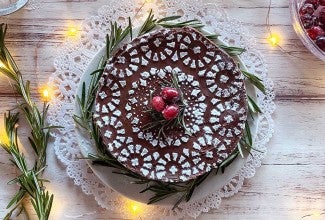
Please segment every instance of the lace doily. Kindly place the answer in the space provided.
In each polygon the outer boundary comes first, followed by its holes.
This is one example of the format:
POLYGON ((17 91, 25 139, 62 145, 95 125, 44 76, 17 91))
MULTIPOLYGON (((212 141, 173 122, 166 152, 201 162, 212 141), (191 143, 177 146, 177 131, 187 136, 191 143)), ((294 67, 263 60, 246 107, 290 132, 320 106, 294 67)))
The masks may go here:
POLYGON ((49 111, 49 124, 58 125, 65 127, 53 134, 55 152, 60 161, 66 166, 67 175, 73 179, 75 184, 81 187, 84 193, 93 196, 101 207, 120 213, 122 217, 130 217, 124 207, 128 203, 127 199, 103 184, 91 170, 86 161, 78 159, 82 156, 78 143, 75 127, 73 119, 75 102, 75 94, 82 75, 89 63, 95 55, 105 44, 105 35, 109 31, 110 21, 117 21, 122 25, 128 22, 127 18, 131 17, 135 26, 143 21, 147 15, 148 10, 152 8, 155 15, 159 16, 174 15, 178 14, 183 15, 183 20, 194 19, 199 19, 216 33, 220 34, 223 41, 234 46, 243 47, 247 49, 240 57, 250 72, 262 78, 267 90, 267 95, 257 92, 258 102, 263 112, 258 119, 258 128, 254 146, 260 151, 254 151, 248 156, 244 165, 227 184, 213 193, 201 199, 182 204, 176 209, 172 211, 170 207, 157 206, 146 206, 145 213, 141 212, 141 219, 165 218, 170 215, 174 219, 185 217, 197 217, 202 213, 219 207, 222 198, 229 197, 237 193, 242 186, 244 179, 254 177, 255 169, 261 165, 261 161, 266 154, 267 148, 266 146, 273 133, 273 121, 271 115, 275 111, 273 84, 267 76, 266 66, 256 50, 254 49, 255 41, 249 34, 238 22, 230 20, 226 15, 223 10, 214 5, 206 5, 203 1, 193 1, 189 0, 180 2, 174 0, 154 1, 150 3, 140 2, 136 6, 134 1, 120 0, 100 8, 97 15, 86 19, 82 26, 82 33, 80 39, 66 42, 62 47, 55 61, 56 70, 50 78, 49 83, 55 91, 55 98, 50 102, 51 107, 49 111))

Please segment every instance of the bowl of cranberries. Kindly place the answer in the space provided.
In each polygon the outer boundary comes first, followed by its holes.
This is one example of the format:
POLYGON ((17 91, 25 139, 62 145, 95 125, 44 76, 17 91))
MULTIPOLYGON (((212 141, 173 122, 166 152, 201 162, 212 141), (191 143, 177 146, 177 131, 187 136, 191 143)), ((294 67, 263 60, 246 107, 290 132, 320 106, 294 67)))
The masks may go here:
POLYGON ((322 60, 325 61, 325 0, 290 0, 290 7, 291 15, 293 23, 293 26, 297 34, 300 38, 304 45, 314 54, 322 60))

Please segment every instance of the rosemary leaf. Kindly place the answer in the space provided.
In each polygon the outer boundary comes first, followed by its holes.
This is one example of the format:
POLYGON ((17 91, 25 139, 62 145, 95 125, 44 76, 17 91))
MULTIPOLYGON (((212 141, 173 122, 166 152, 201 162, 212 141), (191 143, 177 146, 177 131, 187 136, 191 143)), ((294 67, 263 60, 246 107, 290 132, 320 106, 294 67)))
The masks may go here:
POLYGON ((233 56, 237 56, 242 54, 242 53, 246 51, 246 49, 237 47, 228 46, 221 44, 218 45, 218 46, 226 51, 229 55, 233 56))
POLYGON ((163 18, 158 20, 157 23, 162 23, 163 22, 176 20, 182 17, 183 16, 167 16, 169 17, 165 17, 163 18))
POLYGON ((214 34, 207 34, 204 36, 211 40, 217 40, 220 35, 214 34))
POLYGON ((242 151, 242 145, 239 143, 238 142, 237 148, 239 152, 239 154, 240 154, 243 159, 244 157, 244 155, 242 151))
POLYGON ((261 109, 260 108, 251 96, 247 95, 248 105, 249 110, 253 113, 262 113, 261 109))
POLYGON ((252 146, 253 142, 252 136, 251 132, 250 127, 247 121, 246 120, 245 127, 245 133, 246 131, 245 136, 246 140, 248 140, 249 145, 252 146))
POLYGON ((262 80, 258 77, 246 71, 242 70, 241 71, 244 75, 249 81, 250 82, 258 89, 264 94, 266 94, 266 90, 262 80))
POLYGON ((129 30, 131 42, 133 39, 133 31, 131 19, 132 18, 128 17, 128 20, 129 30))
POLYGON ((222 173, 224 173, 225 168, 228 166, 235 160, 239 153, 240 152, 236 151, 234 153, 229 156, 226 160, 221 163, 219 167, 221 168, 222 173))

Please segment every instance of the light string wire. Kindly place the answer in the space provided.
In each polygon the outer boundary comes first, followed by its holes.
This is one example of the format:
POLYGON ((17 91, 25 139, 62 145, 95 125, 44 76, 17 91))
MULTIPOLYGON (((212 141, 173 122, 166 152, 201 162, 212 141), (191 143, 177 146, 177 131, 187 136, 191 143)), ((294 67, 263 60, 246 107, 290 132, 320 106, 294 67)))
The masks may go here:
POLYGON ((294 51, 288 51, 285 49, 279 44, 278 40, 274 39, 276 38, 274 33, 273 33, 271 29, 272 25, 270 23, 270 16, 271 12, 272 0, 269 1, 268 9, 265 21, 266 21, 266 28, 269 35, 267 39, 268 39, 269 43, 279 48, 279 50, 283 53, 296 58, 304 60, 306 59, 302 57, 294 54, 293 55, 294 51))

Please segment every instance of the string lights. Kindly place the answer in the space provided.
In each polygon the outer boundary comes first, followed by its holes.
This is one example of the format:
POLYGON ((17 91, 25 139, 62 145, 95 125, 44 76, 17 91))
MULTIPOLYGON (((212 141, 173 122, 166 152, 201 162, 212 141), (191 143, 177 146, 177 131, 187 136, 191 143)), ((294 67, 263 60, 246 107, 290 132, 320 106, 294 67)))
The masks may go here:
MULTIPOLYGON (((271 29, 272 25, 270 25, 270 14, 272 2, 272 0, 270 0, 269 3, 266 19, 266 27, 268 35, 266 38, 266 40, 272 47, 277 48, 283 53, 299 59, 303 59, 305 58, 295 55, 293 51, 288 51, 284 49, 281 45, 282 38, 280 33, 274 32, 271 29)), ((294 28, 296 26, 300 26, 298 24, 294 24, 294 28)))
POLYGON ((280 40, 280 34, 272 32, 270 22, 270 12, 271 8, 272 0, 270 0, 268 8, 268 10, 266 18, 266 26, 269 36, 268 34, 267 40, 269 44, 271 44, 272 47, 277 46, 281 49, 282 49, 280 45, 279 46, 280 40))

